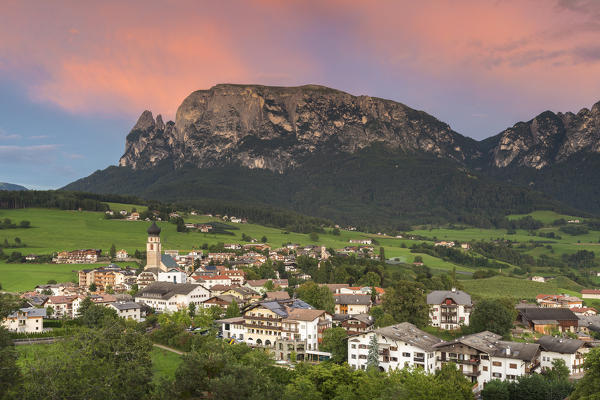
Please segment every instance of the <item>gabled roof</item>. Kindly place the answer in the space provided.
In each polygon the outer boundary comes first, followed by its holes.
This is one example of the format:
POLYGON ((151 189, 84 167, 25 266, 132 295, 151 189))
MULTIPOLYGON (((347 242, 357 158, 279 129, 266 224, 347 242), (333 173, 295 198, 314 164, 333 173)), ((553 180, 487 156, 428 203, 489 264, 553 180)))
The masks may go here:
POLYGON ((113 303, 109 303, 108 305, 112 306, 117 309, 123 311, 123 310, 136 309, 141 309, 141 305, 134 302, 115 302, 113 303))
POLYGON ((464 345, 470 347, 494 357, 499 357, 511 359, 517 359, 527 361, 532 361, 536 356, 539 351, 540 344, 525 343, 505 341, 500 340, 501 336, 488 331, 478 333, 461 337, 450 342, 446 342, 435 345, 436 349, 453 347, 457 345, 464 345))
POLYGON ((275 291, 271 292, 266 292, 266 299, 275 300, 283 300, 290 299, 289 293, 285 291, 275 291))
POLYGON ((288 320, 311 321, 313 321, 318 318, 322 315, 326 313, 324 310, 306 309, 299 308, 296 308, 289 310, 288 315, 286 319, 288 320))
POLYGON ((523 308, 519 309, 519 313, 520 313, 522 317, 530 321, 538 320, 540 321, 544 320, 569 321, 577 321, 578 317, 568 308, 550 308, 532 307, 530 308, 523 308))
POLYGON ((404 322, 398 324, 377 329, 374 332, 386 338, 388 338, 394 341, 402 341, 429 352, 434 351, 434 346, 437 344, 442 342, 442 340, 430 334, 419 329, 414 325, 408 322, 404 322))
POLYGON ((432 305, 435 304, 440 304, 446 299, 452 299, 456 304, 461 305, 472 305, 471 296, 467 293, 463 291, 457 290, 454 291, 450 290, 438 290, 430 292, 427 296, 427 303, 432 305))
POLYGON ((40 308, 29 307, 25 308, 21 308, 17 311, 14 312, 9 315, 8 314, 8 318, 17 318, 18 314, 18 313, 22 313, 26 314, 28 318, 35 317, 40 317, 45 318, 46 316, 46 309, 44 308, 40 308))
POLYGON ((168 299, 175 295, 180 294, 186 295, 199 287, 204 287, 197 284, 193 284, 185 283, 177 284, 169 282, 153 282, 140 291, 135 297, 145 297, 148 295, 152 295, 149 297, 156 297, 156 295, 160 295, 162 299, 168 299))
POLYGON ((161 257, 161 262, 165 267, 170 268, 176 268, 179 266, 178 265, 174 259, 169 255, 165 254, 162 254, 161 257))
POLYGON ((540 344, 541 348, 547 351, 565 354, 574 354, 577 350, 585 345, 585 342, 581 340, 573 339, 560 338, 551 336, 542 336, 536 343, 540 344))
POLYGON ((346 304, 351 305, 349 304, 360 305, 371 305, 371 300, 370 295, 346 294, 335 294, 334 296, 335 304, 346 304))

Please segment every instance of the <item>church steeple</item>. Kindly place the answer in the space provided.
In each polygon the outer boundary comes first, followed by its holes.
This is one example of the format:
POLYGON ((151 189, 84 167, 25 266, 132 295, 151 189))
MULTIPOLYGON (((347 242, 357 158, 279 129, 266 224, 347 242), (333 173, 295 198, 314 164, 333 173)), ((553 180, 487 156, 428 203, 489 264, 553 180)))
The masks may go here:
POLYGON ((146 255, 147 253, 147 259, 145 269, 156 268, 161 268, 161 263, 162 251, 161 247, 160 236, 161 229, 154 221, 147 231, 148 235, 147 246, 146 255))

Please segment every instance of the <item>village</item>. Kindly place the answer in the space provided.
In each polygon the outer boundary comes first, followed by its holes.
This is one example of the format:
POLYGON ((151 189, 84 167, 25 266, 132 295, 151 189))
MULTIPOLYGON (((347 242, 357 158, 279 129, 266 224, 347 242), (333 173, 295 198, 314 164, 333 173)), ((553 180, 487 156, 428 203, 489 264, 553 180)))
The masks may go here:
MULTIPOLYGON (((247 279, 244 267, 261 266, 268 262, 281 262, 285 270, 299 282, 310 282, 312 277, 297 269, 296 257, 303 256, 316 260, 318 266, 332 256, 325 247, 289 244, 276 250, 263 243, 224 244, 222 252, 193 251, 184 255, 175 250, 163 250, 160 237, 161 229, 153 222, 147 230, 146 259, 144 269, 122 268, 115 263, 131 259, 125 250, 118 250, 114 262, 104 266, 79 270, 77 283, 49 283, 20 294, 29 304, 5 318, 2 324, 10 332, 30 334, 52 331, 44 326, 44 320, 66 320, 76 318, 82 303, 88 299, 95 304, 113 309, 120 318, 141 322, 150 314, 165 314, 194 309, 210 309, 225 317, 225 310, 236 308, 239 316, 214 320, 218 336, 232 343, 244 343, 250 347, 267 349, 279 365, 291 367, 298 362, 318 363, 330 359, 333 354, 321 348, 326 331, 335 327, 344 329, 347 336, 347 363, 352 369, 365 370, 370 364, 369 355, 376 348, 378 368, 385 372, 408 367, 421 369, 430 374, 438 371, 447 363, 455 363, 472 384, 474 392, 480 392, 490 380, 514 381, 519 377, 552 369, 554 360, 562 360, 574 380, 582 377, 584 357, 593 348, 599 346, 600 318, 595 308, 584 306, 585 299, 600 299, 600 290, 583 290, 580 296, 538 294, 535 303, 520 302, 515 307, 516 317, 511 326, 511 336, 520 341, 509 341, 490 331, 477 332, 445 340, 408 322, 377 327, 371 311, 385 298, 385 290, 376 286, 351 286, 347 284, 318 284, 330 292, 334 300, 334 310, 318 309, 296 296, 287 279, 278 275, 271 279, 247 279)), ((436 290, 426 293, 429 327, 440 332, 453 332, 469 326, 474 306, 469 293, 453 288, 449 290, 436 290)), ((77 250, 58 253, 55 263, 95 263, 101 255, 100 250, 77 250)), ((351 245, 336 252, 343 255, 353 254, 368 258, 374 257, 370 240, 351 240, 351 245)), ((442 242, 438 246, 453 246, 454 243, 442 242)))

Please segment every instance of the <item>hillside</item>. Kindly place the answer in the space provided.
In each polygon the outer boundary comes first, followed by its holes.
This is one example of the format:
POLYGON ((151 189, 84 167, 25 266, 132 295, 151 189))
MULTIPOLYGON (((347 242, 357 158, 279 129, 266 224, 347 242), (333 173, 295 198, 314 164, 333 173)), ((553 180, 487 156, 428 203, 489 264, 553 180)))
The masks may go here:
POLYGON ((13 191, 24 191, 29 190, 25 187, 20 185, 3 182, 0 182, 0 190, 13 191))

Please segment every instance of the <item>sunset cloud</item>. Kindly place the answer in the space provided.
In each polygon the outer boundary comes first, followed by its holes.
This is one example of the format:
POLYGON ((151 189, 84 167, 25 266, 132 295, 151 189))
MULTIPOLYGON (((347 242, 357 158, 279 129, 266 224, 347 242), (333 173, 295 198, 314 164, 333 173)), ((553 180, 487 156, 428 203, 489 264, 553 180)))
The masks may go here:
MULTIPOLYGON (((262 0, 217 2, 107 1, 91 3, 75 1, 33 2, 8 1, 0 6, 0 74, 20 84, 34 102, 47 103, 76 114, 136 115, 146 108, 173 118, 177 106, 190 92, 223 82, 289 85, 321 83, 354 93, 384 96, 419 107, 447 119, 494 114, 494 108, 505 115, 499 125, 547 108, 575 111, 600 99, 600 4, 595 1, 428 1, 352 1, 336 0, 319 2, 262 0)), ((489 127, 485 135, 495 133, 496 127, 489 127)), ((479 127, 467 127, 467 135, 479 127)))

